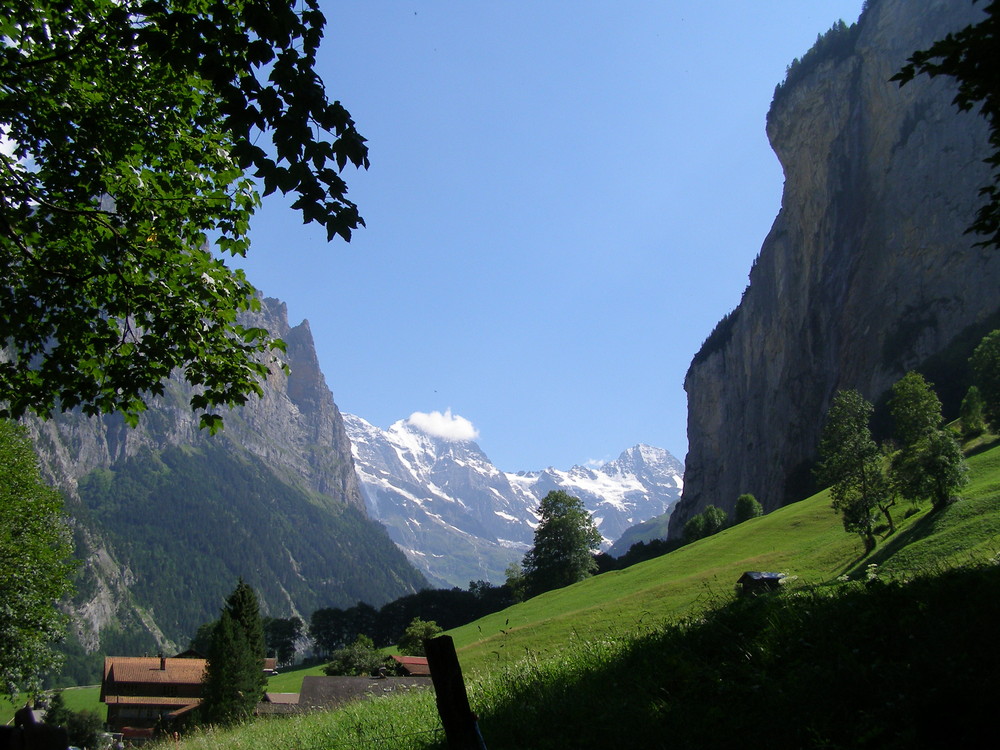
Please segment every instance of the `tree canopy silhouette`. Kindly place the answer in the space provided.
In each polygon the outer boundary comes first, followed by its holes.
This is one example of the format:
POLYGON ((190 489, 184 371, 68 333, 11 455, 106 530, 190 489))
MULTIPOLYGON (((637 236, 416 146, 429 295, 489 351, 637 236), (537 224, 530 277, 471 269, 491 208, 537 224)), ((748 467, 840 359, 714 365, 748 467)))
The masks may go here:
POLYGON ((247 253, 249 222, 264 193, 291 193, 301 218, 347 240, 362 220, 340 174, 347 164, 368 167, 367 147, 345 107, 330 101, 314 65, 325 22, 318 0, 40 0, 10 0, 0 18, 0 261, 5 282, 0 290, 0 322, 5 338, 0 356, 0 415, 49 414, 78 406, 90 414, 120 411, 134 424, 149 395, 162 393, 164 380, 175 370, 198 388, 190 406, 202 413, 202 425, 214 429, 222 422, 214 407, 240 405, 255 392, 283 345, 263 329, 240 325, 237 314, 259 306, 255 291, 242 272, 228 267, 222 257, 247 253))

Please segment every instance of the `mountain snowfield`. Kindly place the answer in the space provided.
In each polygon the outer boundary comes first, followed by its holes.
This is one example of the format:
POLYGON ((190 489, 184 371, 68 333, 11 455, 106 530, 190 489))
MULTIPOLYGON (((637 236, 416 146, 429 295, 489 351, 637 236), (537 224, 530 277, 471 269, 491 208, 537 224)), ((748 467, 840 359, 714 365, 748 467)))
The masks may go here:
POLYGON ((581 499, 592 514, 608 548, 628 527, 670 511, 682 492, 683 465, 666 450, 639 444, 622 453, 619 458, 598 468, 576 466, 566 471, 550 468, 541 471, 508 473, 496 468, 474 440, 475 434, 469 422, 450 415, 423 415, 418 413, 383 430, 354 415, 343 415, 365 501, 370 515, 385 525, 391 537, 417 568, 436 584, 465 587, 474 579, 502 583, 507 565, 520 560, 530 547, 538 520, 534 510, 550 490, 562 489, 581 499), (441 429, 455 425, 461 429, 441 429))

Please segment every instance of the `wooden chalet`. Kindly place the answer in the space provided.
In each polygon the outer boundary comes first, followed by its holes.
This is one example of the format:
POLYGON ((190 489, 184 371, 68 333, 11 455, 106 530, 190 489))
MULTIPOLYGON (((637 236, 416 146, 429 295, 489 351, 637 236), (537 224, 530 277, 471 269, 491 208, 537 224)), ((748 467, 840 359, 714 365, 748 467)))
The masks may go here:
POLYGON ((201 658, 135 657, 106 657, 104 667, 100 698, 107 706, 107 723, 111 731, 127 733, 132 730, 150 730, 162 721, 175 719, 191 711, 201 703, 202 683, 207 661, 201 658))

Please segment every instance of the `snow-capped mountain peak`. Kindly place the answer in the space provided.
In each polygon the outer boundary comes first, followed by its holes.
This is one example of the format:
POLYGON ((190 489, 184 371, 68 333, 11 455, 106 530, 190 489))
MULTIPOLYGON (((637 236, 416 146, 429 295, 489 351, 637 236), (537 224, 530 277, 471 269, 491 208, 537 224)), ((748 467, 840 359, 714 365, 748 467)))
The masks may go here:
POLYGON ((540 472, 506 473, 496 468, 474 440, 478 436, 470 422, 448 411, 429 415, 417 413, 383 430, 354 415, 343 415, 369 513, 388 528, 390 535, 417 567, 438 584, 466 586, 471 580, 503 581, 506 565, 521 558, 530 546, 537 521, 535 511, 542 497, 551 490, 562 489, 580 498, 593 515, 607 547, 629 526, 669 511, 680 495, 683 469, 680 462, 663 449, 639 444, 625 451, 616 460, 597 468, 575 466, 566 471, 550 468, 540 472))

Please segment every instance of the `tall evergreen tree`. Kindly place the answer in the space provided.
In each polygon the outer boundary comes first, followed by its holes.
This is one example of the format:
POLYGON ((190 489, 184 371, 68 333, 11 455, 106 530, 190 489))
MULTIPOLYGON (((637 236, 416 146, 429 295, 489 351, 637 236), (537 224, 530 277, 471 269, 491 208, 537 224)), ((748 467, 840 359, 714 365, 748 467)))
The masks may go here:
POLYGON ((264 649, 263 629, 256 595, 252 588, 241 579, 236 588, 228 598, 213 632, 204 682, 201 715, 202 721, 213 724, 232 724, 249 718, 257 704, 262 698, 266 681, 263 671, 264 649))
POLYGON ((265 645, 263 623, 260 614, 259 603, 255 590, 240 578, 237 586, 227 600, 226 607, 236 623, 240 627, 246 638, 249 647, 258 658, 263 660, 265 653, 265 645))

